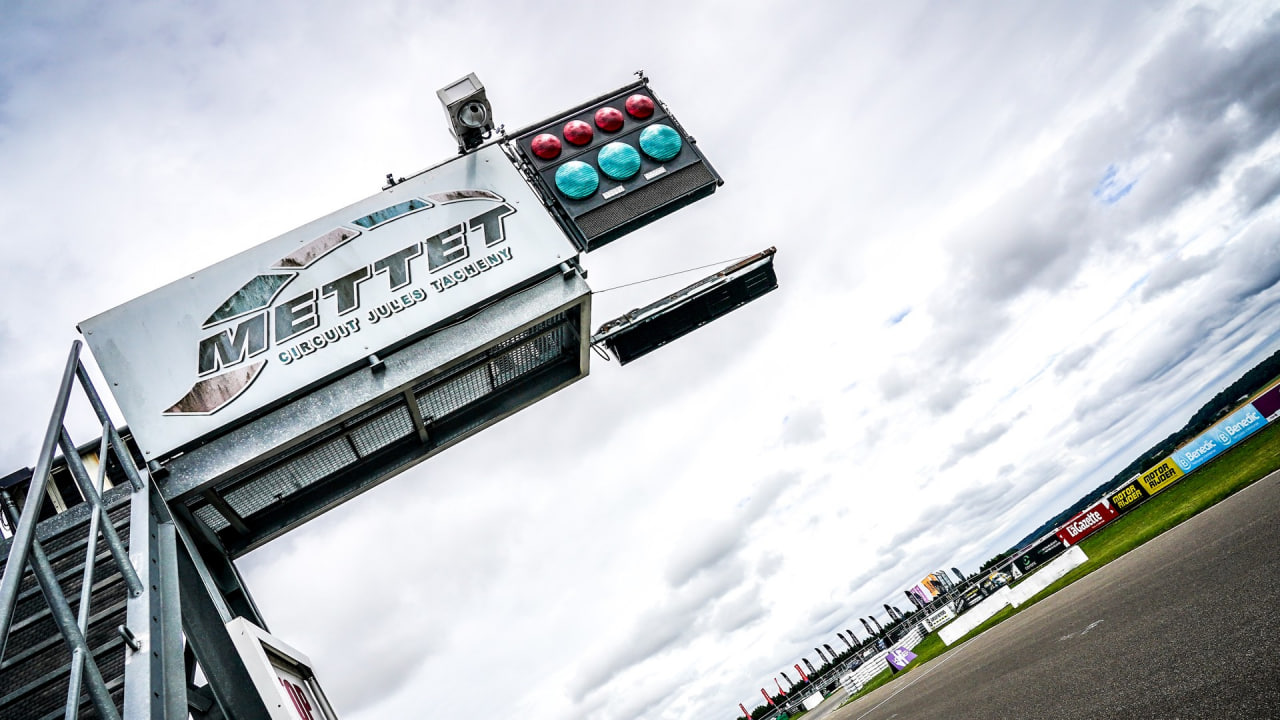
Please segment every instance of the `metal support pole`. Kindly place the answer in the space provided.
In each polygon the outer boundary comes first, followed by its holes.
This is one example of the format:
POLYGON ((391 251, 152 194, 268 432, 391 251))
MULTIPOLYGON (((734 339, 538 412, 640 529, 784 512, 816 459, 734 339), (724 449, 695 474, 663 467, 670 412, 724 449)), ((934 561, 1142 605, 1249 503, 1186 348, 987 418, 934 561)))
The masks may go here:
MULTIPOLYGON (((157 510, 152 507, 152 493, 145 488, 132 494, 130 524, 130 555, 143 581, 143 592, 127 602, 125 627, 134 640, 126 651, 124 713, 131 720, 161 720, 186 717, 186 687, 182 653, 181 611, 177 564, 176 536, 173 524, 157 521, 157 510)), ((143 476, 144 485, 149 485, 149 476, 143 476)))
MULTIPOLYGON (((78 451, 64 427, 60 427, 59 443, 67 465, 82 494, 92 507, 95 521, 100 515, 103 519, 102 532, 112 556, 123 575, 131 597, 135 597, 142 592, 142 583, 134 567, 130 564, 128 555, 123 544, 108 517, 99 492, 92 485, 78 451)), ((107 457, 104 451, 100 456, 100 469, 105 470, 107 457)), ((105 423, 102 444, 104 449, 109 439, 107 431, 108 427, 105 423)), ((121 463, 129 461, 123 458, 121 463)))
MULTIPOLYGON (((84 636, 80 631, 59 585, 54 571, 39 542, 33 539, 31 547, 32 568, 49 607, 54 621, 73 654, 79 653, 84 659, 89 695, 100 717, 112 720, 119 720, 120 716, 106 688, 103 678, 84 636)), ((18 518, 16 507, 7 491, 0 490, 0 503, 11 522, 16 522, 18 518)))
POLYGON ((208 688, 224 716, 238 720, 270 720, 271 716, 232 640, 220 611, 215 605, 216 591, 211 592, 197 569, 199 555, 190 548, 179 548, 179 569, 181 585, 182 621, 188 642, 208 683, 208 688))
POLYGON ((153 603, 159 591, 159 567, 155 549, 157 544, 155 519, 150 510, 149 492, 141 491, 132 494, 130 513, 130 558, 139 572, 144 592, 128 600, 126 608, 126 624, 122 631, 132 638, 126 650, 124 673, 124 713, 131 720, 156 719, 162 707, 161 703, 153 702, 153 695, 158 700, 161 690, 153 680, 153 660, 159 661, 159 648, 154 644, 160 639, 151 637, 153 603))
MULTIPOLYGON (((87 542, 86 557, 77 616, 77 625, 81 633, 87 636, 87 628, 90 609, 99 524, 100 520, 109 523, 109 518, 99 509, 93 511, 90 521, 89 536, 87 542)), ((64 720, 78 720, 79 700, 84 657, 78 649, 73 653, 64 720)), ((108 438, 105 425, 99 448, 99 463, 96 482, 94 488, 99 494, 105 482, 106 464, 106 454, 108 446, 108 438)))
POLYGON ((127 447, 111 422, 110 418, 82 363, 76 362, 75 372, 99 422, 110 427, 110 440, 112 448, 120 462, 131 484, 136 491, 144 488, 144 484, 134 464, 133 459, 127 447))
POLYGON ((152 618, 153 632, 161 635, 159 672, 161 685, 164 689, 161 718, 183 718, 188 714, 186 694, 186 677, 183 653, 183 641, 177 555, 177 541, 175 527, 171 521, 157 524, 157 549, 160 562, 160 615, 152 618))
POLYGON ((66 410, 81 343, 77 340, 73 342, 60 385, 53 413, 50 418, 29 487, 21 518, 11 518, 10 521, 15 529, 3 577, 0 581, 0 658, 3 656, 16 604, 20 582, 35 538, 35 528, 45 494, 55 446, 66 410))

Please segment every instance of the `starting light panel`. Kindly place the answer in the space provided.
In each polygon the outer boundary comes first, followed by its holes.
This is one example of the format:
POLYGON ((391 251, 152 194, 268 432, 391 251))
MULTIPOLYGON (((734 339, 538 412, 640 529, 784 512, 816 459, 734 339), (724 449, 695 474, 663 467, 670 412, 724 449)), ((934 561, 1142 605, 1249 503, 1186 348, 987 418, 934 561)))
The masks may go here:
POLYGON ((602 344, 609 348, 623 365, 699 328, 779 287, 773 263, 776 248, 770 248, 727 267, 719 272, 645 307, 636 309, 602 325, 591 339, 593 345, 602 344))
POLYGON ((513 142, 516 151, 532 172, 534 182, 552 203, 552 209, 581 249, 589 252, 715 191, 723 181, 665 106, 654 95, 644 79, 519 133, 513 142))

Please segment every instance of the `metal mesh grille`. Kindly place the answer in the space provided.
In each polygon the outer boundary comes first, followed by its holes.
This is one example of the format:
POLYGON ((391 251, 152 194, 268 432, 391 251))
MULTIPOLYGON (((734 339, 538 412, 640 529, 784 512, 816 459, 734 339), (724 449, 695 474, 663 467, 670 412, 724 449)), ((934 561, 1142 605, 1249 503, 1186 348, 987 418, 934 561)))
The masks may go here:
POLYGON ((347 439, 340 436, 318 445, 275 466, 225 495, 225 501, 242 517, 247 517, 268 507, 278 501, 303 489, 322 478, 354 463, 358 458, 347 439))
POLYGON ((213 506, 205 504, 194 511, 195 516, 211 529, 217 532, 229 527, 229 523, 221 513, 216 510, 213 506))
POLYGON ((415 433, 413 420, 406 406, 401 405, 375 415, 366 421, 359 417, 351 426, 349 436, 360 456, 364 457, 397 441, 415 433))
POLYGON ((489 379, 487 367, 482 365, 472 367, 430 387, 417 396, 420 411, 424 419, 428 421, 445 416, 487 395, 492 389, 489 379))
POLYGON ((490 364, 495 387, 500 387, 559 357, 568 333, 566 326, 562 325, 535 336, 527 342, 517 346, 499 356, 490 364))
MULTIPOLYGON (((267 514, 285 512, 295 500, 300 512, 308 513, 344 493, 342 489, 328 486, 338 472, 379 462, 378 457, 386 456, 389 462, 403 463, 405 455, 395 448, 408 450, 407 443, 415 443, 425 455, 433 448, 470 433, 494 419, 504 406, 490 406, 482 401, 523 391, 520 382, 567 360, 577 360, 579 311, 575 308, 549 318, 468 359, 448 371, 417 386, 411 393, 426 423, 427 442, 422 442, 404 394, 396 393, 377 406, 357 414, 292 453, 269 461, 214 490, 249 527, 249 537, 258 532, 255 522, 267 514)), ((235 533, 240 524, 232 525, 216 506, 197 496, 188 502, 193 515, 223 536, 235 533)), ((357 491, 362 483, 377 476, 351 477, 350 491, 357 491)))
POLYGON ((578 216, 575 221, 586 237, 593 238, 617 227, 651 210, 714 182, 715 178, 702 161, 676 171, 663 179, 644 186, 612 202, 578 216))
POLYGON ((458 370, 442 379, 436 379, 415 393, 421 414, 428 422, 442 418, 491 394, 504 385, 525 376, 559 358, 570 334, 570 323, 564 313, 542 322, 515 336, 504 341, 469 365, 458 370))

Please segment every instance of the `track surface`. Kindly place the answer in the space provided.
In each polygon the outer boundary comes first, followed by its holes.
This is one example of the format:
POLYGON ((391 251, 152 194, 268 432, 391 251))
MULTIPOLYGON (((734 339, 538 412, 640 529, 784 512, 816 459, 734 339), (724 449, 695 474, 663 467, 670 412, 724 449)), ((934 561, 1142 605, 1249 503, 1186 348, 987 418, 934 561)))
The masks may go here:
POLYGON ((825 720, 872 720, 938 718, 1084 720, 1098 718, 1152 719, 1159 718, 1280 718, 1280 473, 1276 472, 921 668, 828 715, 825 720))

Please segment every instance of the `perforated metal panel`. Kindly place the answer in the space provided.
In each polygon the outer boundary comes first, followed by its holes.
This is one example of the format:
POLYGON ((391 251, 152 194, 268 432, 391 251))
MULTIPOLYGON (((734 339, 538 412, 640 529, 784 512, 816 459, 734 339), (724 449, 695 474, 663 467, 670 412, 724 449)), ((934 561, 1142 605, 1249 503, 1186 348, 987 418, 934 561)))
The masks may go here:
POLYGON ((346 437, 338 436, 282 461, 255 475, 223 496, 226 501, 242 518, 246 518, 303 490, 315 482, 356 462, 358 456, 346 437))
POLYGON ((349 434, 352 444, 361 457, 365 457, 400 440, 415 434, 415 429, 412 417, 406 406, 401 405, 390 409, 369 414, 350 423, 351 430, 349 434))
POLYGON ((716 179, 704 164, 696 164, 681 169, 650 185, 645 186, 608 204, 579 216, 576 220, 584 235, 600 244, 599 238, 606 238, 611 231, 627 228, 628 224, 642 219, 646 223, 681 208, 686 204, 710 194, 716 188, 716 179), (667 205, 683 198, 688 202, 667 205))
POLYGON ((183 501, 193 516, 218 536, 233 553, 249 548, 269 536, 351 496, 386 477, 493 422, 526 404, 584 375, 586 308, 578 306, 550 315, 402 390, 390 392, 381 402, 338 421, 333 426, 290 451, 260 463, 183 501))

